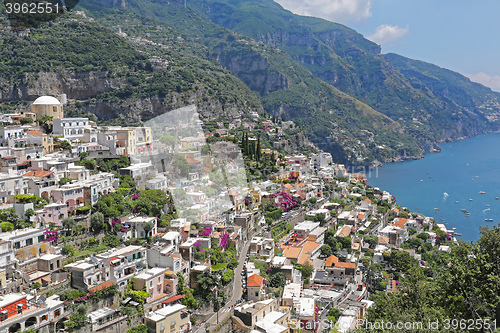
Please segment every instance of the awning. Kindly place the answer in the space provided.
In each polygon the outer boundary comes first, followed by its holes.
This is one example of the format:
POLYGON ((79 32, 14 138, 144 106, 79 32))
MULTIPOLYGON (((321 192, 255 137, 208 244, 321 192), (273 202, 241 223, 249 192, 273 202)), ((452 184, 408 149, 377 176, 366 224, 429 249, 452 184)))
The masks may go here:
POLYGON ((161 303, 165 304, 173 302, 183 298, 184 297, 186 296, 183 294, 179 295, 178 295, 171 297, 161 303))

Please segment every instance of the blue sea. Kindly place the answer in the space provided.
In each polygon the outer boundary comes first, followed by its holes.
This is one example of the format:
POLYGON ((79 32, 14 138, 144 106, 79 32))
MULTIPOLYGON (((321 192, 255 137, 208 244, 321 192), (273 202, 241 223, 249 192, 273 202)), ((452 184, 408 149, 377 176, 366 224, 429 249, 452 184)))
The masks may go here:
POLYGON ((445 222, 448 229, 455 227, 457 232, 462 234, 461 238, 467 241, 476 241, 480 235, 479 226, 492 226, 500 222, 500 201, 494 198, 500 196, 500 133, 480 135, 471 139, 441 145, 442 152, 425 154, 425 159, 392 163, 366 172, 369 185, 388 191, 395 197, 399 205, 435 218, 439 223, 445 222), (460 209, 465 209, 470 213, 470 217, 466 217, 460 209), (484 219, 493 219, 493 222, 488 222, 484 219), (481 190, 486 194, 478 194, 481 190), (435 208, 439 209, 438 213, 435 208))

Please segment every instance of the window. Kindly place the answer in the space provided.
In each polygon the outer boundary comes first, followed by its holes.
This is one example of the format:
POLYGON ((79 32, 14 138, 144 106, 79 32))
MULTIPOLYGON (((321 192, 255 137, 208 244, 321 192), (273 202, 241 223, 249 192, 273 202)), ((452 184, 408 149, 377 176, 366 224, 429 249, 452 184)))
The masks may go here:
POLYGON ((20 247, 20 242, 15 242, 14 244, 14 248, 17 249, 21 248, 20 247))
POLYGON ((34 245, 33 244, 33 239, 31 238, 27 239, 26 240, 26 246, 34 245))
POLYGON ((39 236, 38 237, 38 242, 43 242, 45 237, 43 236, 45 235, 41 235, 39 236))

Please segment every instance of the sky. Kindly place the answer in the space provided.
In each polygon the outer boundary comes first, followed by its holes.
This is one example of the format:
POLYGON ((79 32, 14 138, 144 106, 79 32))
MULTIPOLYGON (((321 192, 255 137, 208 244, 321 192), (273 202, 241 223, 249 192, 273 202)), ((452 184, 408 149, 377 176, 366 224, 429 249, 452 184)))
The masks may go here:
POLYGON ((496 91, 500 91, 500 21, 497 16, 500 11, 500 1, 495 0, 351 0, 274 0, 285 8, 297 14, 319 17, 348 26, 382 47, 382 53, 396 53, 414 59, 422 60, 460 73, 496 91))

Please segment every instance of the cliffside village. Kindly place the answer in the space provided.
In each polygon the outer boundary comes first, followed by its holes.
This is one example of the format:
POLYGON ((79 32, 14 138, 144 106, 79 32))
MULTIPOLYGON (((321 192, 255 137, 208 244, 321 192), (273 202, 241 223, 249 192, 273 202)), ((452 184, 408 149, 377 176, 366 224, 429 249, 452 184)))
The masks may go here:
MULTIPOLYGON (((87 118, 64 118, 65 97, 42 96, 34 101, 30 110, 1 115, 0 140, 0 210, 13 209, 19 218, 30 222, 28 228, 0 231, 0 333, 38 329, 42 332, 71 331, 65 323, 74 320, 75 304, 98 292, 114 286, 123 297, 85 314, 87 322, 76 331, 120 332, 130 319, 122 310, 126 307, 142 308, 138 322, 146 325, 148 332, 171 333, 232 330, 256 333, 282 333, 294 331, 327 332, 333 330, 322 324, 338 309, 333 324, 340 333, 354 329, 373 303, 368 298, 375 278, 379 280, 378 288, 390 293, 397 289, 397 281, 390 276, 367 276, 366 271, 369 263, 385 264, 390 251, 405 251, 421 265, 426 264, 415 250, 400 248, 404 243, 425 231, 425 242, 442 251, 450 250, 439 242, 437 228, 452 240, 455 233, 429 217, 411 213, 396 204, 395 198, 388 192, 368 186, 364 173, 349 173, 343 165, 333 163, 329 153, 278 157, 278 153, 269 148, 262 153, 274 154, 279 171, 268 175, 266 180, 251 184, 236 181, 245 167, 237 163, 239 147, 222 140, 211 144, 211 151, 202 151, 207 139, 203 134, 180 137, 168 148, 154 133, 154 125, 141 127, 98 126, 87 118), (110 220, 105 223, 120 223, 124 227, 116 232, 121 245, 75 259, 63 253, 59 237, 63 235, 63 221, 69 217, 78 225, 89 228, 94 205, 102 198, 118 190, 121 175, 130 176, 141 190, 149 189, 172 193, 182 190, 185 195, 172 198, 178 210, 196 212, 196 217, 178 217, 161 227, 159 217, 133 213, 122 218, 120 222, 110 220), (228 268, 220 264, 215 270, 209 254, 215 245, 222 252, 234 247, 238 262, 231 272, 232 276, 227 285, 214 288, 213 293, 225 291, 226 299, 215 310, 210 303, 193 310, 179 284, 197 291, 200 275, 207 271, 220 279, 228 268), (113 159, 124 155, 131 157, 131 165, 120 169, 117 173, 89 170, 77 163, 83 155, 88 159, 113 159), (190 167, 188 173, 163 165, 159 156, 166 152, 180 155, 190 167), (210 173, 224 168, 230 176, 216 194, 207 195, 202 188, 214 182, 210 173), (62 299, 60 293, 75 289, 87 295, 74 300, 62 299), (125 290, 147 291, 143 304, 125 294, 125 290), (33 195, 44 199, 43 206, 21 200, 19 195, 33 195), (53 124, 50 135, 35 123, 42 118, 53 124), (280 208, 279 214, 272 216, 262 207, 270 203, 280 208), (285 277, 285 283, 278 287, 271 281, 276 273, 285 277), (330 251, 324 247, 330 239, 341 245, 330 251)), ((278 135, 283 129, 269 119, 262 120, 255 116, 256 122, 267 132, 278 135)), ((163 125, 161 130, 179 132, 180 127, 163 125)), ((227 131, 217 129, 217 138, 228 135, 227 131)), ((201 125, 196 118, 190 124, 201 125)), ((89 231, 85 237, 96 237, 89 231)))

